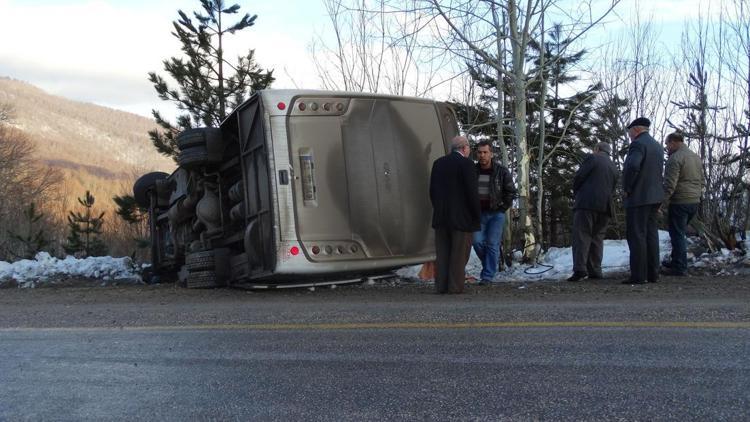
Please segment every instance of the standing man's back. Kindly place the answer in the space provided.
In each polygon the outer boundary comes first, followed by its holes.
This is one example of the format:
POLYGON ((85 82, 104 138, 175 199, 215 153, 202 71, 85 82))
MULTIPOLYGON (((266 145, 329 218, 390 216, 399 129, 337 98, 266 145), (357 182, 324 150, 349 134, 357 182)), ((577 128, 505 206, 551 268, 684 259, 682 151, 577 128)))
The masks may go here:
POLYGON ((649 134, 650 121, 642 117, 634 120, 627 128, 631 142, 623 168, 623 189, 625 193, 624 203, 626 210, 626 233, 630 254, 630 278, 622 283, 641 284, 647 282, 657 282, 659 277, 659 247, 657 217, 659 208, 664 196, 662 176, 664 159, 663 148, 649 134))
MULTIPOLYGON (((627 193, 623 203, 626 208, 647 205, 660 204, 664 197, 662 182, 664 159, 663 147, 648 133, 648 126, 643 126, 646 130, 639 132, 633 139, 629 147, 623 170, 623 190, 627 193)), ((634 126, 629 131, 638 130, 634 126)))
POLYGON ((666 207, 668 211, 668 225, 672 249, 670 261, 661 264, 667 267, 661 274, 676 276, 687 276, 687 245, 686 234, 688 225, 698 211, 704 188, 703 166, 700 157, 685 144, 683 135, 678 132, 667 135, 666 146, 669 157, 665 166, 664 183, 664 192, 665 196, 662 209, 666 207))
POLYGON ((433 164, 430 183, 430 197, 433 207, 432 226, 435 230, 436 254, 436 289, 438 293, 462 293, 464 286, 465 266, 469 256, 471 236, 480 226, 480 211, 476 172, 473 162, 467 158, 470 152, 468 140, 464 137, 458 136, 452 140, 452 149, 450 153, 436 160, 433 164))
POLYGON ((594 152, 586 158, 576 173, 573 182, 573 189, 575 198, 572 237, 572 242, 574 273, 568 280, 572 282, 579 281, 587 277, 593 279, 603 279, 602 267, 603 251, 603 243, 608 222, 613 215, 613 207, 612 200, 618 178, 618 171, 610 158, 611 148, 609 144, 602 142, 594 146, 594 152))

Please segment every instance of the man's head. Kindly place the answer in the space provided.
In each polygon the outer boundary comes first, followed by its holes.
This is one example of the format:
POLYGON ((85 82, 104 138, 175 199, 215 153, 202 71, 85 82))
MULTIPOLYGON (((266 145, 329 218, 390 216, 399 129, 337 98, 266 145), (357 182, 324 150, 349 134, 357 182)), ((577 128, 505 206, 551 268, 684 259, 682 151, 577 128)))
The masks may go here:
POLYGON ((631 140, 633 140, 638 137, 642 133, 648 131, 651 123, 650 120, 644 117, 639 117, 632 121, 627 127, 627 132, 631 140))
POLYGON ((477 145, 477 149, 476 153, 478 161, 481 167, 485 169, 491 167, 492 163, 493 154, 490 142, 485 140, 482 140, 477 145))
POLYGON ((595 145, 593 149, 594 153, 602 153, 607 155, 611 155, 611 147, 609 143, 604 142, 600 142, 595 145))
POLYGON ((467 138, 459 135, 453 138, 451 142, 451 151, 455 151, 458 152, 465 157, 468 157, 470 150, 470 146, 467 138))
POLYGON ((673 132, 668 135, 665 142, 668 154, 671 154, 679 149, 684 143, 684 139, 683 135, 679 132, 673 132))

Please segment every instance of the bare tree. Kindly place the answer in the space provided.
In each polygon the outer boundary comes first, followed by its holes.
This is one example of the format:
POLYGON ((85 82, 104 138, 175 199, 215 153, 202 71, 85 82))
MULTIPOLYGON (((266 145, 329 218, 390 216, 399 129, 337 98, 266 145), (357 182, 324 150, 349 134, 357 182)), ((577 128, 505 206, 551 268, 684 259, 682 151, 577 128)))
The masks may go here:
MULTIPOLYGON (((698 18, 686 26, 683 32, 680 55, 679 79, 684 82, 683 89, 672 102, 678 109, 668 120, 670 126, 684 132, 688 145, 698 153, 702 160, 706 189, 699 216, 692 224, 704 238, 711 249, 722 247, 734 248, 736 228, 743 226, 745 212, 741 211, 744 193, 747 189, 746 176, 747 168, 747 149, 743 154, 743 142, 748 134, 743 132, 742 120, 746 102, 746 90, 738 91, 738 72, 733 72, 742 66, 741 38, 734 38, 743 31, 726 31, 734 19, 725 19, 723 7, 718 19, 712 18, 709 10, 700 10, 698 18)), ((742 23, 733 23, 737 27, 742 23)))
MULTIPOLYGON (((430 25, 430 18, 411 6, 398 8, 393 6, 386 0, 322 0, 329 18, 330 30, 315 37, 310 47, 318 75, 325 89, 421 96, 431 95, 433 89, 449 81, 450 77, 442 71, 447 68, 451 59, 437 50, 425 47, 419 40, 427 36, 423 29, 430 25)), ((414 2, 405 0, 405 4, 414 2)))
POLYGON ((33 155, 35 151, 34 146, 22 132, 9 126, 0 124, 0 259, 4 260, 21 255, 17 249, 21 246, 10 235, 18 227, 23 219, 23 213, 33 201, 42 208, 46 200, 51 198, 60 179, 59 172, 36 161, 33 155))
MULTIPOLYGON (((524 255, 529 262, 536 259, 536 243, 534 225, 531 218, 530 163, 531 158, 526 126, 528 94, 529 85, 537 80, 540 74, 533 74, 529 67, 527 58, 529 43, 541 35, 541 24, 544 16, 557 2, 553 0, 518 0, 465 2, 446 0, 424 0, 432 12, 447 28, 442 34, 450 51, 463 60, 472 59, 492 69, 498 76, 496 81, 504 81, 509 85, 508 94, 512 102, 512 117, 509 122, 502 121, 504 114, 497 113, 498 140, 502 140, 504 128, 508 122, 511 130, 519 195, 518 202, 519 220, 524 238, 524 255), (510 62, 506 63, 504 59, 506 51, 510 54, 510 62)), ((575 14, 591 18, 584 20, 577 18, 570 23, 572 37, 578 38, 597 25, 620 1, 612 0, 601 14, 575 14)), ((504 89, 498 89, 498 110, 505 102, 500 96, 504 89)), ((503 150, 504 142, 500 141, 501 153, 506 163, 508 158, 503 150)), ((537 194, 543 193, 537 189, 537 194)))
POLYGON ((736 189, 731 196, 736 199, 737 225, 742 231, 746 232, 750 230, 750 179, 748 175, 750 168, 750 7, 744 0, 731 0, 726 7, 722 7, 722 11, 726 9, 728 13, 722 16, 728 28, 725 34, 726 49, 727 53, 722 58, 730 73, 730 106, 732 128, 736 131, 737 141, 736 145, 737 155, 734 163, 739 173, 735 183, 736 189))
MULTIPOLYGON (((480 0, 468 2, 461 0, 414 0, 366 1, 324 0, 333 28, 334 47, 327 47, 322 38, 317 39, 313 50, 324 87, 336 89, 382 91, 404 94, 405 81, 415 76, 402 70, 409 68, 408 63, 435 63, 435 55, 420 56, 426 51, 440 51, 440 69, 451 63, 457 75, 463 73, 467 66, 478 75, 488 75, 494 87, 484 85, 479 95, 495 107, 494 121, 474 123, 468 130, 493 124, 503 164, 516 169, 518 189, 518 220, 522 226, 524 256, 533 262, 538 247, 534 227, 541 228, 541 221, 531 222, 534 216, 530 183, 531 151, 537 149, 537 144, 529 145, 526 123, 529 85, 539 82, 540 69, 530 68, 528 58, 529 44, 543 34, 540 25, 545 14, 554 10, 556 17, 566 20, 566 31, 573 40, 582 39, 589 30, 595 27, 619 4, 619 0, 611 0, 595 14, 592 1, 581 2, 576 10, 563 10, 556 0, 480 0), (387 55, 394 51, 405 52, 403 62, 387 55), (395 74, 388 70, 393 63, 404 63, 395 74), (509 101, 512 115, 508 118, 506 97, 509 101), (382 80, 390 80, 398 83, 383 85, 382 80)), ((548 155, 538 154, 536 166, 540 167, 557 151, 554 147, 548 155)), ((537 195, 543 195, 543 185, 533 187, 537 195)), ((538 106, 540 115, 544 116, 544 104, 538 106)), ((538 141, 538 145, 545 145, 543 134, 538 141)), ((541 67, 553 66, 557 63, 543 63, 541 67)))

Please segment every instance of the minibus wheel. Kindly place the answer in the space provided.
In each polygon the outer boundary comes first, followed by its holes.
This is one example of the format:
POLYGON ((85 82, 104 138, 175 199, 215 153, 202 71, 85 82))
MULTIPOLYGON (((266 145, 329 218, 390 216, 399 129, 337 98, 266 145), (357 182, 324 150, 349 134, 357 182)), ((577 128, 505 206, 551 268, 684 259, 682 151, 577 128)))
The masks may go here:
POLYGON ((208 162, 208 153, 205 146, 197 146, 181 151, 178 156, 177 161, 180 166, 189 170, 205 166, 208 162))
POLYGON ((151 172, 142 176, 134 182, 133 190, 134 198, 137 205, 142 208, 149 208, 150 204, 150 200, 149 193, 151 190, 156 188, 156 181, 166 179, 169 175, 163 172, 151 172))
POLYGON ((215 269, 215 259, 213 250, 209 250, 207 251, 202 251, 191 253, 186 255, 185 260, 185 266, 188 271, 211 270, 215 269))
POLYGON ((214 139, 221 139, 221 131, 217 128, 192 128, 184 131, 177 135, 176 142, 179 149, 184 150, 198 146, 206 146, 209 142, 213 142, 214 139))
POLYGON ((186 287, 189 289, 214 288, 218 286, 218 278, 216 272, 212 270, 202 271, 189 272, 187 276, 186 283, 186 287))

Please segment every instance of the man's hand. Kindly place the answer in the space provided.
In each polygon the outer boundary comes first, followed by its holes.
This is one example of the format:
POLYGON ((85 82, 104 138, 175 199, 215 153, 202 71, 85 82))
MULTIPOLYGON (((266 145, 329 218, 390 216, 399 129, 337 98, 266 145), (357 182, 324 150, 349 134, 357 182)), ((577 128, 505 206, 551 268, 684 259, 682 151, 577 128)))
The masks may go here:
POLYGON ((660 203, 658 211, 659 214, 662 215, 666 214, 668 211, 668 203, 664 202, 663 202, 661 203, 660 203))

